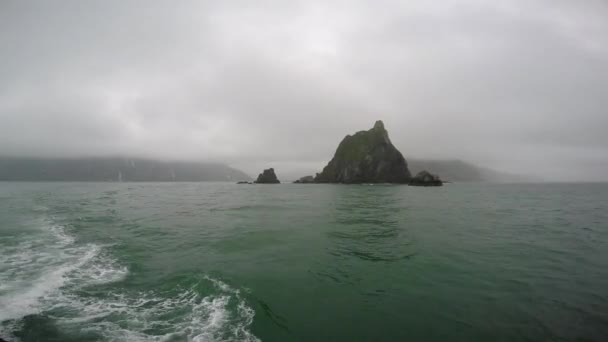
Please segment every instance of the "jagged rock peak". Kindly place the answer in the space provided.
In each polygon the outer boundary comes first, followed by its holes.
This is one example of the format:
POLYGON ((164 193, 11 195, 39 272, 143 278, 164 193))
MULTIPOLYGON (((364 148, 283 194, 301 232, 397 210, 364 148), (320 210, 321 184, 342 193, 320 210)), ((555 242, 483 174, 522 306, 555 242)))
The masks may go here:
POLYGON ((376 121, 372 129, 358 132, 353 135, 347 135, 339 145, 333 158, 320 174, 315 178, 315 182, 324 183, 407 183, 411 176, 404 157, 392 144, 382 121, 376 121))
POLYGON ((255 183, 262 184, 276 184, 280 183, 279 179, 277 177, 273 168, 269 168, 264 170, 263 173, 259 174, 259 175, 255 183))
POLYGON ((375 122, 373 129, 376 130, 381 130, 385 131, 385 129, 384 124, 382 120, 379 120, 375 122))

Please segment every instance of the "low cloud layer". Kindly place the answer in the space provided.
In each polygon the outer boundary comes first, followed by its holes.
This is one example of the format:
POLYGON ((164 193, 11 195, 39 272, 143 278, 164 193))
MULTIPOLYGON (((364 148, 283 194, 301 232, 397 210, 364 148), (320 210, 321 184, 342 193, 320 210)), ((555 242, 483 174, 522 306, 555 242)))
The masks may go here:
POLYGON ((608 180, 608 95, 608 4, 604 1, 482 1, 478 0, 426 1, 223 1, 8 1, 0 3, 0 154, 38 156, 125 155, 224 162, 254 174, 265 165, 295 172, 321 169, 345 134, 371 127, 376 119, 383 119, 395 145, 408 157, 461 159, 508 172, 539 175, 548 180, 608 180))

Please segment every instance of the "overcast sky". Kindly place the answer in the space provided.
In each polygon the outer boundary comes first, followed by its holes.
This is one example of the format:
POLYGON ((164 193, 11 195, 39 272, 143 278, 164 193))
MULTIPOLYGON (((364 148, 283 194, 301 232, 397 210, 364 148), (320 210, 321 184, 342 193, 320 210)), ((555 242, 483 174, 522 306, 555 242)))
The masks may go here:
POLYGON ((305 172, 322 169, 345 134, 372 127, 376 119, 383 120, 396 147, 408 158, 461 159, 508 172, 542 175, 549 180, 608 179, 608 2, 604 0, 566 0, 320 1, 5 1, 0 1, 0 154, 38 156, 117 155, 220 161, 243 169, 253 175, 266 165, 287 171, 305 172))

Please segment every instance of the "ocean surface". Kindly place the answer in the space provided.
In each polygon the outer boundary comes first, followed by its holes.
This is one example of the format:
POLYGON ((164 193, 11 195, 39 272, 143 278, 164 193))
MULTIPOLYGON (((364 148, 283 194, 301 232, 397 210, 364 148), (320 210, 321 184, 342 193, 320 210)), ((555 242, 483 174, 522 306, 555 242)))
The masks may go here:
POLYGON ((228 183, 0 183, 0 337, 10 341, 483 341, 608 341, 608 184, 449 184, 439 189, 401 186, 292 185, 239 185, 228 183))

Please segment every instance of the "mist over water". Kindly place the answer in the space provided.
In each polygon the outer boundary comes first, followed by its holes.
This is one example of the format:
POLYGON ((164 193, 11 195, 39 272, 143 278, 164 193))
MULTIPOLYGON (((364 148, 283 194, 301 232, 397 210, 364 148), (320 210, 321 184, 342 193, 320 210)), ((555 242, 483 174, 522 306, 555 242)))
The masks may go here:
POLYGON ((293 1, 288 4, 265 0, 255 5, 241 1, 217 3, 185 0, 177 4, 161 0, 148 1, 145 9, 136 1, 106 1, 91 3, 69 0, 58 3, 5 1, 0 12, 0 45, 4 47, 0 72, 0 156, 57 157, 122 157, 226 163, 253 176, 269 166, 298 177, 322 170, 343 136, 370 128, 376 120, 384 120, 395 146, 409 159, 459 159, 503 172, 526 175, 549 181, 608 181, 607 99, 604 93, 608 83, 608 6, 603 0, 575 1, 552 0, 491 2, 473 0, 421 1, 293 1))
POLYGON ((605 0, 413 1, 368 0, 218 1, 179 0, 29 1, 1 0, 0 9, 0 338, 9 342, 188 341, 606 341, 608 334, 608 107, 608 4, 605 0), (323 183, 395 183, 443 186, 432 189, 390 185, 284 184, 299 179, 323 183), (281 185, 248 184, 264 171, 259 183, 283 181, 281 185))
POLYGON ((538 184, 521 185, 453 184, 436 189, 397 186, 283 185, 258 186, 213 183, 0 183, 1 245, 0 336, 11 341, 216 341, 283 341, 424 340, 428 341, 513 340, 601 341, 608 331, 608 274, 607 187, 603 185, 538 184))

